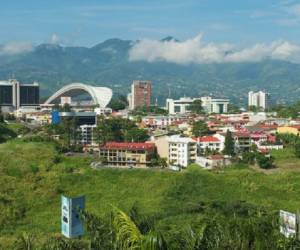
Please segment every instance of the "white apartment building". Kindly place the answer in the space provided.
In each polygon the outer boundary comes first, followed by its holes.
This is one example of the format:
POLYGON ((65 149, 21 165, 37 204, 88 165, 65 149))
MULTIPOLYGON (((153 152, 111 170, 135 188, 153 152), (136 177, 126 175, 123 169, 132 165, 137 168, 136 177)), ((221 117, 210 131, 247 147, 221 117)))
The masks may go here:
POLYGON ((97 126, 98 125, 81 125, 79 128, 80 137, 79 142, 79 144, 84 145, 96 145, 96 137, 94 131, 97 126))
POLYGON ((205 136, 201 137, 197 137, 192 139, 197 143, 197 147, 198 149, 197 151, 198 155, 203 155, 207 149, 211 151, 213 151, 222 152, 224 148, 224 141, 217 137, 213 136, 205 136))
POLYGON ((208 113, 226 113, 228 112, 228 108, 229 100, 227 99, 216 99, 208 96, 206 97, 195 98, 185 97, 181 98, 177 100, 171 99, 167 99, 166 102, 166 108, 170 114, 174 115, 175 114, 185 114, 190 112, 189 108, 192 103, 196 100, 201 100, 202 102, 202 106, 204 111, 208 113))
POLYGON ((142 122, 146 124, 147 126, 160 127, 164 127, 173 125, 184 121, 185 120, 183 117, 174 115, 170 115, 168 116, 147 116, 142 118, 142 122))
POLYGON ((191 138, 181 137, 177 135, 173 135, 175 136, 170 136, 168 139, 169 152, 168 153, 168 160, 171 166, 172 165, 186 167, 192 163, 194 163, 196 159, 197 150, 197 146, 195 141, 191 138))
POLYGON ((255 91, 250 91, 248 94, 248 105, 249 107, 252 106, 259 108, 262 108, 263 110, 267 108, 267 102, 268 94, 262 91, 254 92, 255 91))

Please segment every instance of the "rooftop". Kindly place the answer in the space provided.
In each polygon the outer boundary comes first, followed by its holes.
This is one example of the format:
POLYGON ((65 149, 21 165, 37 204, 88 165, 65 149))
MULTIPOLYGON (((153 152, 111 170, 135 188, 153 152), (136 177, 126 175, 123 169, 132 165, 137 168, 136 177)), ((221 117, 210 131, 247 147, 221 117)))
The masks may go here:
POLYGON ((221 141, 217 138, 212 136, 205 136, 201 137, 195 137, 192 139, 198 142, 219 142, 221 141))
POLYGON ((126 150, 130 149, 135 150, 152 150, 155 148, 155 144, 153 143, 140 143, 116 142, 107 142, 104 146, 103 148, 108 149, 122 149, 126 150))

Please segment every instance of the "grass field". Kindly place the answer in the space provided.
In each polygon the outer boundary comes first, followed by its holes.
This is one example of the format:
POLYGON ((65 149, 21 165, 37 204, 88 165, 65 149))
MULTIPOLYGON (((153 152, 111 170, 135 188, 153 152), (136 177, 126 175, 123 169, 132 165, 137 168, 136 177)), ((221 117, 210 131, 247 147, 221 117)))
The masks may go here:
POLYGON ((185 171, 179 173, 166 170, 157 170, 111 169, 93 170, 89 166, 92 159, 88 157, 66 157, 58 154, 53 144, 31 142, 27 143, 16 140, 0 145, 0 247, 11 243, 16 235, 24 231, 40 234, 52 234, 60 232, 60 194, 74 196, 86 194, 87 210, 96 214, 105 215, 111 210, 111 205, 116 206, 126 211, 136 204, 144 214, 163 214, 168 215, 158 220, 157 227, 172 230, 179 229, 190 224, 197 224, 201 219, 201 215, 186 213, 186 211, 198 207, 200 203, 245 201, 257 205, 266 207, 272 210, 284 209, 293 212, 300 208, 299 194, 300 190, 300 161, 296 159, 291 151, 277 152, 273 154, 281 171, 270 174, 259 173, 244 166, 236 166, 220 172, 209 172, 201 169, 197 166, 191 166, 185 171), (284 171, 286 167, 290 171, 284 171))

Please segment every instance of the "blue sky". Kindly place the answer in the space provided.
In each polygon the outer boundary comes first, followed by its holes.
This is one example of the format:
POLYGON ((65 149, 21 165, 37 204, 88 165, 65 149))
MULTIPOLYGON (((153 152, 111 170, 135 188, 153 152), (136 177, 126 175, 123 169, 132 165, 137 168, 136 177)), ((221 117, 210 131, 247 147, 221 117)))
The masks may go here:
POLYGON ((0 4, 0 44, 15 42, 29 42, 35 44, 47 42, 58 42, 68 45, 76 45, 91 46, 109 38, 136 39, 146 38, 153 39, 159 39, 170 35, 182 40, 190 38, 202 33, 206 42, 231 43, 242 46, 246 46, 263 42, 268 43, 278 40, 285 40, 293 43, 300 44, 300 1, 286 0, 175 0, 97 0, 46 0, 6 1, 2 0, 0 4))

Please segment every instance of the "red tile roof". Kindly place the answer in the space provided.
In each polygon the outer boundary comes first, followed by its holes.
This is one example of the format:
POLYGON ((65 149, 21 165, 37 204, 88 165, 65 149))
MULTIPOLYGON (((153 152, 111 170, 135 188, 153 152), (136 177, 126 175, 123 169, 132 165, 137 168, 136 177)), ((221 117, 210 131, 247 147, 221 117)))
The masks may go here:
POLYGON ((133 150, 154 150, 155 146, 155 144, 153 143, 134 143, 116 142, 107 142, 104 146, 103 148, 108 149, 116 149, 133 150))
POLYGON ((256 127, 266 130, 273 130, 278 128, 278 125, 276 124, 269 124, 271 125, 265 124, 259 124, 261 125, 257 125, 256 127))
POLYGON ((221 141, 217 138, 212 136, 205 136, 201 137, 195 137, 192 139, 198 142, 219 142, 221 141))
POLYGON ((224 156, 222 155, 211 155, 209 158, 213 160, 223 160, 224 158, 224 156))
POLYGON ((296 125, 292 126, 289 127, 294 128, 300 130, 300 125, 296 125))

